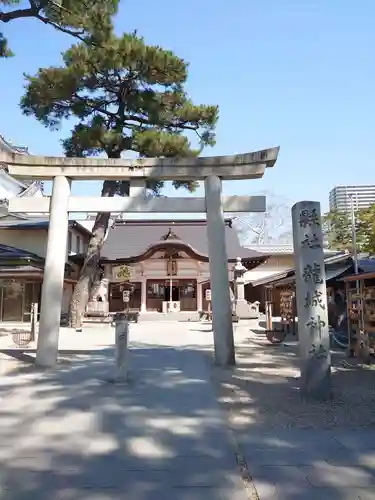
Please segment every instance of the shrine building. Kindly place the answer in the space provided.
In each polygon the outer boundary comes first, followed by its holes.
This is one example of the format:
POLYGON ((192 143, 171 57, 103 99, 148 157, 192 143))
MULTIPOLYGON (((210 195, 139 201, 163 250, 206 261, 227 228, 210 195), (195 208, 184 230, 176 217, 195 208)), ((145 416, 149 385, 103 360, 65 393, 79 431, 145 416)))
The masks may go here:
MULTIPOLYGON (((167 312, 171 306, 173 311, 184 312, 206 311, 208 307, 205 291, 210 288, 208 247, 206 220, 118 220, 109 231, 102 251, 100 261, 102 272, 100 281, 94 287, 86 314, 95 316, 100 310, 111 312, 124 310, 123 291, 130 288, 130 298, 129 307, 142 313, 151 312, 167 312)), ((239 256, 243 264, 249 271, 268 261, 267 255, 241 246, 237 232, 232 226, 231 219, 226 219, 226 243, 228 259, 228 271, 229 281, 233 281, 233 268, 239 256)), ((83 253, 69 257, 73 262, 79 265, 83 263, 83 253)))

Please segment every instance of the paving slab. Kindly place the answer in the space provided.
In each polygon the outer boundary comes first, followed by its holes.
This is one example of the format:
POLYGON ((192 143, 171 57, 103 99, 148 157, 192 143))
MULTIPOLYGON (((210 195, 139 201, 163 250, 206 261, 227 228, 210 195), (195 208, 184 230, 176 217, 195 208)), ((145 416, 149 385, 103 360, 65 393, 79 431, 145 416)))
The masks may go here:
POLYGON ((345 355, 341 352, 332 352, 333 372, 333 398, 328 401, 308 401, 300 396, 298 379, 299 371, 298 350, 294 344, 273 346, 249 332, 246 338, 236 342, 238 365, 232 370, 214 369, 212 375, 218 397, 238 445, 242 461, 246 464, 247 474, 254 485, 260 500, 310 500, 367 500, 375 497, 375 377, 375 371, 348 366, 344 363, 345 355))
POLYGON ((312 488, 306 485, 287 483, 272 485, 261 480, 256 480, 255 483, 260 500, 295 500, 299 499, 308 500, 373 500, 375 497, 375 489, 371 488, 344 488, 340 490, 336 488, 312 488))
POLYGON ((113 332, 106 326, 101 333, 94 329, 92 338, 84 334, 86 345, 74 350, 74 339, 65 336, 63 342, 68 361, 56 369, 42 372, 16 364, 12 365, 0 381, 0 500, 31 498, 42 500, 112 500, 128 498, 134 500, 204 500, 247 500, 246 491, 236 460, 235 449, 225 420, 216 400, 210 379, 210 370, 204 345, 208 338, 199 340, 199 332, 192 333, 187 325, 157 325, 163 329, 158 340, 155 334, 155 328, 152 324, 147 326, 138 325, 134 327, 137 344, 131 351, 131 370, 129 383, 125 385, 115 385, 108 382, 114 371, 112 342, 113 332), (185 344, 196 342, 196 348, 185 344))

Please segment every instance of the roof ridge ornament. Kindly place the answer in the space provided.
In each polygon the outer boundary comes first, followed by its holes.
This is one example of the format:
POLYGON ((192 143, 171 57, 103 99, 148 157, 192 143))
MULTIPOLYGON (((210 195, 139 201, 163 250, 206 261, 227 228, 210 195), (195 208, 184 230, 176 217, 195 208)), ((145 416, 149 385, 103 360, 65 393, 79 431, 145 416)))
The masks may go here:
POLYGON ((161 241, 176 240, 181 240, 181 238, 176 235, 172 230, 173 229, 169 228, 168 233, 163 236, 162 235, 161 241))

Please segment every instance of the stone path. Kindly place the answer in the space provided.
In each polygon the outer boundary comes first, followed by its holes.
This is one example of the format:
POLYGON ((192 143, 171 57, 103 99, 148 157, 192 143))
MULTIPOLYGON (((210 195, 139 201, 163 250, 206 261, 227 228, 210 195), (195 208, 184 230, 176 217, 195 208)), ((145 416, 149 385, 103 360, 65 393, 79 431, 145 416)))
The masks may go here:
MULTIPOLYGON (((218 406, 212 389, 202 333, 189 331, 189 326, 163 326, 158 341, 153 326, 136 325, 132 331, 135 347, 132 353, 132 379, 128 386, 116 386, 104 381, 112 375, 113 352, 105 346, 113 340, 113 334, 109 329, 76 338, 74 333, 63 338, 63 361, 58 370, 38 374, 33 366, 13 362, 0 378, 0 500, 17 500, 34 498, 40 500, 119 500, 124 498, 134 500, 246 500, 246 492, 237 467, 234 449, 221 411, 218 406), (201 346, 181 348, 181 344, 191 342, 200 338, 201 346), (177 345, 167 347, 163 342, 177 345)), ((6 363, 4 354, 0 361, 6 363)))
POLYGON ((375 431, 340 431, 294 430, 273 431, 261 436, 243 434, 240 438, 240 447, 246 459, 247 466, 259 496, 260 500, 373 500, 375 496, 375 431))
POLYGON ((341 354, 333 355, 335 367, 333 377, 335 396, 333 401, 326 403, 310 403, 302 401, 298 391, 298 359, 296 345, 276 346, 263 342, 249 331, 237 343, 237 367, 232 371, 215 369, 213 379, 218 385, 219 397, 234 433, 241 453, 260 500, 369 500, 375 497, 375 371, 343 368, 341 354))
POLYGON ((13 344, 4 338, 0 339, 0 418, 0 500, 17 500, 35 498, 39 500, 170 500, 300 500, 371 500, 375 498, 375 371, 363 372, 337 367, 334 374, 336 397, 332 403, 314 404, 302 402, 297 390, 298 360, 295 347, 276 347, 260 342, 247 326, 236 329, 237 367, 233 370, 212 370, 208 362, 212 349, 212 334, 207 326, 165 323, 132 325, 132 379, 128 386, 115 386, 105 381, 113 374, 113 351, 109 348, 114 336, 110 328, 91 329, 80 335, 65 330, 61 337, 62 360, 58 370, 39 373, 27 362, 32 350, 25 354, 22 362, 10 361, 12 353, 3 354, 13 344), (243 466, 243 482, 236 463, 236 454, 243 466), (215 390, 222 406, 216 404, 215 390))

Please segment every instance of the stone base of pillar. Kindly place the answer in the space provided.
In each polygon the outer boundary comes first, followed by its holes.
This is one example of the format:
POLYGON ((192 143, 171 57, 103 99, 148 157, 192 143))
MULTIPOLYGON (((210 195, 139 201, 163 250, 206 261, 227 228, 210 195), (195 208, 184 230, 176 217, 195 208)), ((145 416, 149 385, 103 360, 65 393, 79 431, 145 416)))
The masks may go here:
POLYGON ((304 367, 301 371, 300 388, 302 397, 311 400, 321 400, 323 401, 332 399, 331 367, 330 364, 330 358, 322 356, 323 357, 311 356, 307 361, 304 367))
POLYGON ((259 302, 251 303, 249 303, 245 300, 237 300, 235 304, 235 311, 236 315, 240 320, 243 319, 259 319, 259 302))

